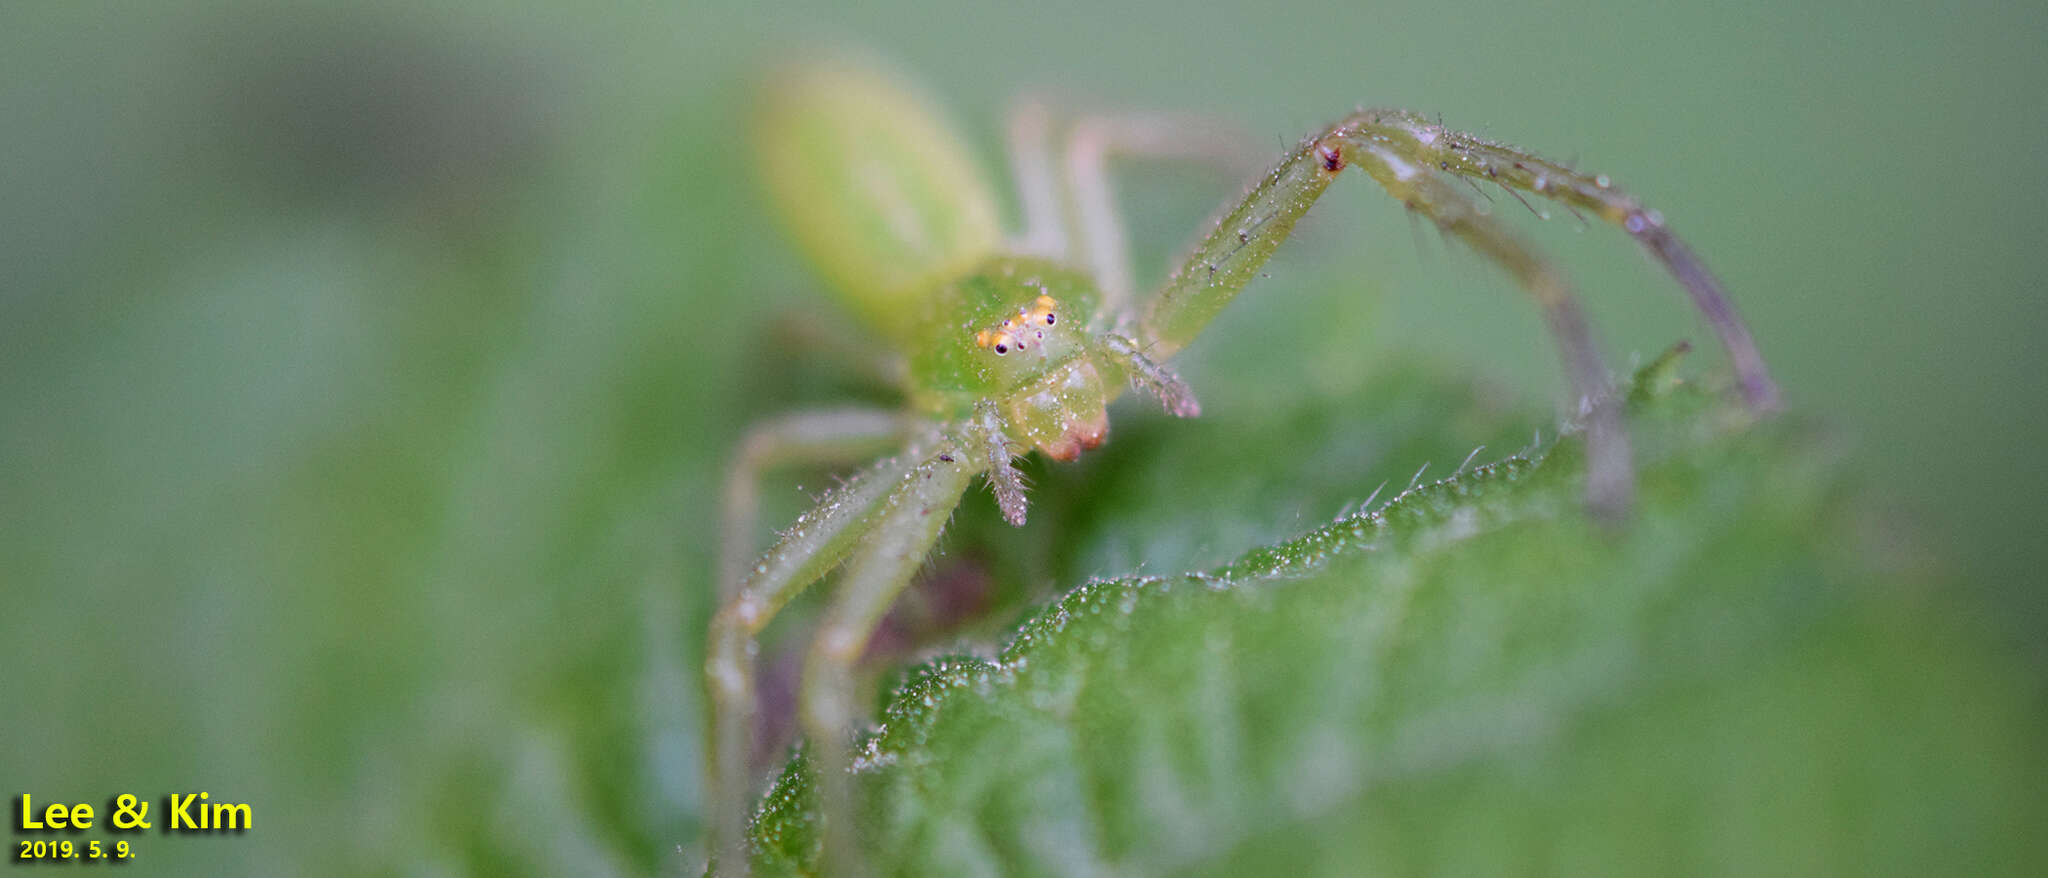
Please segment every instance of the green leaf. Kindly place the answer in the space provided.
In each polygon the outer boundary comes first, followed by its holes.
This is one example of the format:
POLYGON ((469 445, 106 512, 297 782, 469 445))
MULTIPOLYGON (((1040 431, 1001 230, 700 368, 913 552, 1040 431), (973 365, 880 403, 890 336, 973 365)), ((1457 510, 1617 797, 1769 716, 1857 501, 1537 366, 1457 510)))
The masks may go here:
MULTIPOLYGON (((1570 440, 1468 468, 1210 571, 1086 582, 1032 615, 992 659, 957 656, 924 664, 890 698, 860 757, 861 833, 871 864, 885 874, 1002 874, 1753 873, 2043 874, 2048 778, 2041 693, 2027 670, 1990 645, 1915 567, 1823 435, 1795 421, 1755 424, 1690 386, 1656 395, 1639 379, 1632 418, 1641 483, 1637 509, 1625 526, 1605 529, 1581 515, 1578 447, 1570 440)), ((810 763, 794 758, 775 785, 753 826, 758 874, 814 874, 819 856, 810 763)), ((1114 473, 1126 485, 1173 473, 1213 447, 1162 447, 1114 473)), ((1308 429, 1291 438, 1301 452, 1331 437, 1308 429)))

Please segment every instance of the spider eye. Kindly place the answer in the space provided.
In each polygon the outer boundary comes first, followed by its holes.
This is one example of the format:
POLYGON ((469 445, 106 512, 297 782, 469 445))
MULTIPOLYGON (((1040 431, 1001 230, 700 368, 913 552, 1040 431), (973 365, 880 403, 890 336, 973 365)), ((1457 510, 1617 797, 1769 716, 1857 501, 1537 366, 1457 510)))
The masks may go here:
POLYGON ((1052 325, 1055 323, 1056 317, 1053 313, 1047 313, 1044 318, 1045 325, 1052 325))
POLYGON ((998 343, 994 347, 995 354, 1002 355, 1008 353, 1008 345, 998 343))

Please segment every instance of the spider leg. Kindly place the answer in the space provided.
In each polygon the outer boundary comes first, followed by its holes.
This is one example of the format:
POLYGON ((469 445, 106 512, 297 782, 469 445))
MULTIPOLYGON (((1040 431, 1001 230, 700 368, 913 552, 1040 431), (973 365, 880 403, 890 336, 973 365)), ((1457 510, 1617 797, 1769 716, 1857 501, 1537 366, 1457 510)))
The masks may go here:
POLYGON ((746 576, 746 566, 757 551, 752 537, 757 523, 761 474, 771 468, 793 465, 847 463, 887 451, 889 444, 900 441, 904 423, 896 412, 878 409, 848 408, 795 412, 779 416, 750 428, 728 468, 723 497, 723 518, 720 544, 719 599, 732 600, 746 576))
POLYGON ((1188 344, 1246 284, 1289 234, 1295 224, 1346 167, 1357 166, 1410 209, 1434 221, 1442 231, 1466 243, 1507 271, 1536 301, 1555 340, 1575 399, 1574 413, 1583 418, 1588 437, 1588 504, 1609 519, 1622 513, 1633 490, 1629 448, 1608 385, 1608 375, 1572 287, 1548 260, 1430 167, 1420 165, 1394 147, 1373 126, 1371 114, 1359 114, 1306 141, 1258 183, 1238 206, 1227 213, 1145 308, 1138 339, 1153 358, 1165 359, 1188 344))
POLYGON ((827 858, 835 874, 855 874, 860 871, 849 755, 849 733, 856 721, 854 670, 884 612, 905 588, 924 561, 973 477, 984 467, 968 449, 972 442, 955 442, 937 452, 902 476, 879 506, 876 519, 850 561, 807 657, 800 696, 800 715, 817 764, 827 858))
POLYGON ((1157 399, 1168 412, 1177 417, 1196 417, 1200 415, 1200 404, 1185 381, 1166 367, 1148 357, 1138 349, 1136 343, 1123 336, 1111 334, 1101 338, 1101 349, 1109 359, 1123 367, 1129 374, 1133 385, 1157 399))
POLYGON ((747 765, 755 710, 754 659, 757 635, 783 606, 846 557, 861 534, 872 528, 877 507, 895 486, 917 469, 917 458, 907 454, 880 463, 860 473, 826 495, 815 508, 801 516, 760 559, 733 595, 728 596, 710 624, 705 667, 709 725, 707 741, 707 801, 712 803, 714 852, 725 874, 745 875, 749 865, 745 845, 746 821, 753 793, 747 765))
POLYGON ((1024 228, 1023 236, 1010 245, 1015 252, 1055 259, 1066 259, 1068 248, 1065 226, 1061 218, 1060 195, 1048 144, 1050 115, 1044 103, 1034 99, 1025 99, 1018 102, 1009 113, 1007 131, 1009 156, 1017 187, 1024 228))
POLYGON ((874 344, 872 339, 846 332, 847 320, 854 317, 849 311, 829 307, 792 309, 777 313, 770 326, 771 342, 781 349, 815 354, 817 359, 838 364, 864 381, 877 387, 893 389, 903 387, 907 381, 907 364, 899 354, 874 344))
POLYGON ((1136 289, 1128 251, 1128 243, 1108 169, 1109 159, 1125 157, 1200 161, 1233 171, 1244 168, 1253 152, 1245 148, 1248 138, 1222 125, 1197 117, 1169 114, 1089 115, 1077 120, 1070 132, 1064 163, 1066 184, 1073 200, 1073 219, 1080 249, 1078 260, 1089 267, 1103 295, 1105 313, 1122 314, 1136 289))
POLYGON ((997 405, 991 401, 984 401, 975 408, 973 436, 977 447, 975 451, 982 455, 991 487, 999 508, 1008 523, 1020 527, 1026 523, 1027 504, 1022 476, 1011 463, 1013 455, 997 405))
MULTIPOLYGON (((1012 501, 1020 519, 1024 499, 997 413, 987 405, 954 436, 930 435, 904 454, 868 468, 830 492, 790 527, 735 587, 726 586, 723 605, 711 623, 705 668, 711 720, 707 751, 715 851, 723 875, 746 875, 749 865, 744 835, 752 794, 747 761, 755 708, 754 658, 758 633, 795 596, 851 556, 844 582, 807 661, 802 693, 802 721, 819 759, 829 832, 842 836, 828 843, 846 864, 858 865, 850 837, 851 813, 845 788, 846 751, 842 737, 851 724, 851 671, 883 613, 919 568, 972 477, 987 471, 1007 516, 1012 501)), ((881 412, 848 410, 795 415, 756 433, 740 456, 774 457, 778 452, 846 451, 845 443, 871 443, 902 431, 902 422, 881 412)))
POLYGON ((1473 179, 1484 180, 1549 198, 1571 209, 1581 208, 1627 233, 1640 244, 1686 289, 1694 304, 1719 337, 1729 356, 1745 400, 1756 411, 1772 411, 1780 406, 1779 391, 1747 327, 1721 285, 1704 264, 1665 224, 1660 212, 1644 207, 1639 200, 1611 184, 1606 175, 1589 175, 1508 146, 1444 128, 1408 111, 1378 110, 1358 114, 1339 127, 1351 126, 1358 136, 1370 138, 1409 161, 1473 179))

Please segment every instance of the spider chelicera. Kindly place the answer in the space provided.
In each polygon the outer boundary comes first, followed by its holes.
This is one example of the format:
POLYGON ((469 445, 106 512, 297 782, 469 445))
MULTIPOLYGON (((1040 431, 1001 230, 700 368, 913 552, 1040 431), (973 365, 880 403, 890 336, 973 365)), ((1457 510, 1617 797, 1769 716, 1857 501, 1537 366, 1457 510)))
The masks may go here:
POLYGON ((1062 153, 1055 157, 1045 111, 1028 104, 1013 116, 1010 134, 1026 232, 1013 240, 1001 235, 994 192, 940 116, 904 82, 863 65, 823 63, 784 74, 764 95, 758 129, 763 178, 791 234, 851 315, 847 331, 896 357, 905 403, 900 410, 832 410, 785 415, 750 432, 728 477, 720 608, 710 627, 706 673, 711 713, 708 762, 714 850, 725 873, 745 873, 743 834, 753 787, 747 764, 755 711, 755 637, 797 593, 843 564, 843 573, 805 661, 798 712, 818 766, 827 860, 839 871, 857 871, 847 754, 856 719, 853 670, 880 619, 926 559, 948 518, 976 477, 985 477, 1006 520, 1022 525, 1028 504, 1013 458, 1033 451, 1070 461, 1108 436, 1107 405, 1129 385, 1155 398, 1174 416, 1193 417, 1200 410, 1191 390, 1166 365, 1243 289, 1319 196, 1347 169, 1359 169, 1410 210, 1505 269, 1538 305, 1561 354, 1588 449, 1586 499, 1591 514, 1619 522, 1633 493, 1630 451, 1605 367, 1570 285, 1556 267, 1473 198, 1481 182, 1553 200, 1626 231, 1678 280, 1728 349, 1739 391, 1757 412, 1777 407, 1777 390, 1745 327, 1715 279, 1654 211, 1595 176, 1396 110, 1359 110, 1300 142, 1219 219, 1159 289, 1137 302, 1105 166, 1110 157, 1211 155, 1216 140, 1171 117, 1084 118, 1072 125, 1062 153), (766 466, 844 461, 891 447, 902 449, 827 493, 750 565, 756 479, 766 466))

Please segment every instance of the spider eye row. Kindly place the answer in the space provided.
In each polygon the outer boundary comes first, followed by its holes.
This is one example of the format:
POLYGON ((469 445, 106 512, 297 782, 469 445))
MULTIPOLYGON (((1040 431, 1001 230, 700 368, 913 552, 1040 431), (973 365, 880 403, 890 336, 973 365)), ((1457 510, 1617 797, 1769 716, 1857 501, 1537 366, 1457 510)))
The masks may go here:
POLYGON ((1043 326, 1053 326, 1057 322, 1056 301, 1048 295, 1040 295, 1028 306, 1020 308, 1016 315, 1004 319, 995 328, 979 330, 976 335, 977 346, 992 350, 998 355, 1004 355, 1013 350, 1023 350, 1044 338, 1043 326))

